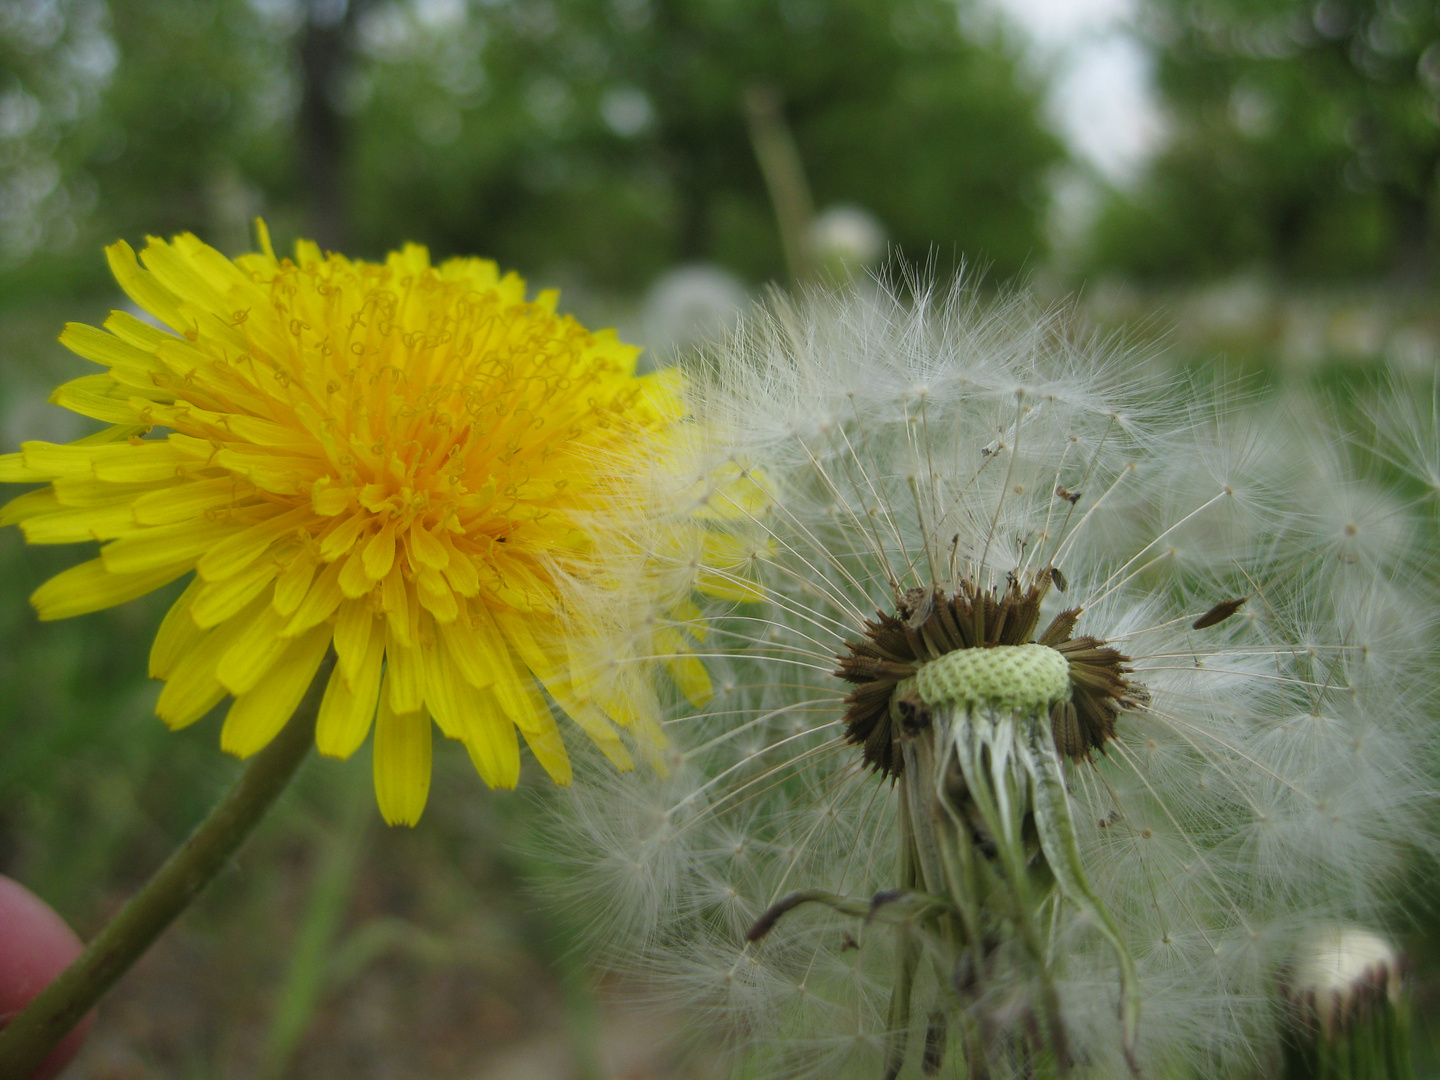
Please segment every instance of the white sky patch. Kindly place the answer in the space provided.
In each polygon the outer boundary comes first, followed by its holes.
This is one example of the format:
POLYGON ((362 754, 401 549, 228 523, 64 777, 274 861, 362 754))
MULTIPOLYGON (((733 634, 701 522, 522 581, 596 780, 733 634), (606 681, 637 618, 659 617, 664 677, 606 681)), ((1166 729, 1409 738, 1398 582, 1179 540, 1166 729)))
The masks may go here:
POLYGON ((1163 138, 1164 123, 1151 86, 1151 56, 1126 28, 1135 10, 1134 0, 988 0, 998 10, 1029 35, 1033 45, 1033 61, 1051 73, 1049 112, 1076 154, 1094 166, 1110 181, 1121 185, 1132 179, 1163 138))

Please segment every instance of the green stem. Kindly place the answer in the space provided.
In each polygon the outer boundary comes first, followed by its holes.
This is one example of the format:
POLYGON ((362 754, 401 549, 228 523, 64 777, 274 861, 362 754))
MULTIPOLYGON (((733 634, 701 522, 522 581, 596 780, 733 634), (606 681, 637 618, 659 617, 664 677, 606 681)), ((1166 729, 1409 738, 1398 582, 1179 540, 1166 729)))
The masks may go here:
POLYGON ((809 231, 813 214, 813 203, 800 154, 784 117, 781 99, 777 91, 770 87, 757 85, 748 88, 744 96, 744 105, 752 144, 774 209, 787 268, 794 282, 803 283, 813 276, 809 231))
POLYGON ((334 653, 326 659, 299 708, 278 735, 252 759, 236 783, 186 841, 86 948, 79 957, 0 1032, 0 1080, 27 1080, 54 1047, 226 865, 291 780, 313 743, 316 718, 334 653))

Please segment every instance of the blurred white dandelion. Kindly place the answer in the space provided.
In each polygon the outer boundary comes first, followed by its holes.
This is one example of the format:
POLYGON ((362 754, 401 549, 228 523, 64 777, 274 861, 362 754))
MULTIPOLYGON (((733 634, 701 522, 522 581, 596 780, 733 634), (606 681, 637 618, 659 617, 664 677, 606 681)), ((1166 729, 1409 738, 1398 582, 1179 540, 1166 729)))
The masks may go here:
POLYGON ((884 227, 869 211, 851 204, 837 204, 817 214, 810 224, 808 236, 811 251, 817 262, 837 280, 842 281, 862 274, 881 259, 886 251, 887 237, 884 227))
POLYGON ((681 353, 722 337, 733 328, 748 300, 744 284, 726 269, 708 264, 692 264, 671 269, 651 285, 645 297, 642 314, 645 337, 649 348, 656 353, 666 355, 681 353))
POLYGON ((1071 336, 1064 312, 1041 310, 1021 294, 988 301, 962 286, 948 293, 877 291, 819 297, 751 319, 696 377, 697 485, 729 541, 710 545, 706 576, 758 601, 710 606, 705 646, 716 694, 702 712, 676 710, 668 773, 577 788, 550 851, 611 962, 722 1040, 742 1075, 811 1076, 1125 1074, 1263 1075, 1279 1058, 1274 989, 1281 967, 1318 928, 1341 920, 1383 925, 1407 848, 1424 835, 1430 724, 1422 661, 1433 630, 1413 508, 1367 477, 1315 408, 1234 401, 1153 375, 1140 355, 1071 336))

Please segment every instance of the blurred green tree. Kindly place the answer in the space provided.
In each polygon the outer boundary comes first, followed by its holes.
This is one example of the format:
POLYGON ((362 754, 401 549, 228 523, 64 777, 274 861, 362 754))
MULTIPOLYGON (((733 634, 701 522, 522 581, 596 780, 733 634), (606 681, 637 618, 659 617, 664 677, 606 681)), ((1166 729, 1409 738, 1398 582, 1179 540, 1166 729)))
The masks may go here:
POLYGON ((782 271, 774 220, 746 130, 742 95, 757 85, 778 93, 820 205, 854 201, 873 212, 909 257, 967 255, 1008 274, 1042 254, 1047 173, 1063 152, 1040 120, 1040 92, 1001 37, 948 0, 191 0, 14 0, 0 11, 0 293, 99 284, 104 274, 94 246, 114 237, 197 229, 226 249, 244 247, 247 218, 263 209, 282 235, 299 231, 375 256, 405 237, 430 243, 438 252, 483 251, 532 273, 568 270, 617 290, 635 289, 675 261, 712 258, 758 281, 782 271))
POLYGON ((107 0, 17 0, 0 6, 0 191, 0 217, 20 222, 8 229, 0 223, 0 264, 6 293, 97 287, 107 276, 96 245, 116 238, 197 228, 226 248, 248 245, 249 219, 261 206, 261 195, 285 197, 294 189, 289 158, 297 86, 289 44, 298 21, 293 13, 241 0, 107 0), (9 108, 32 115, 23 133, 3 120, 9 108))
POLYGON ((1062 149, 1039 119, 1039 87, 1027 83, 999 36, 966 38, 953 0, 504 0, 472 11, 458 5, 377 5, 359 24, 359 49, 369 61, 350 88, 357 130, 356 211, 361 232, 377 245, 395 232, 428 237, 447 250, 484 250, 523 266, 576 263, 613 285, 635 287, 674 260, 715 259, 757 280, 781 273, 780 243, 746 128, 742 97, 759 85, 780 95, 819 205, 853 201, 875 213, 907 256, 924 259, 932 249, 986 259, 1006 275, 1042 252, 1046 173, 1062 149))
POLYGON ((1115 194, 1096 221, 1093 252, 1095 268, 1158 278, 1213 275, 1256 266, 1292 279, 1355 279, 1382 273, 1414 278, 1432 273, 1437 239, 1437 168, 1440 164, 1440 8, 1428 0, 1146 0, 1139 26, 1156 51, 1158 88, 1172 120, 1171 137, 1132 192, 1115 194))

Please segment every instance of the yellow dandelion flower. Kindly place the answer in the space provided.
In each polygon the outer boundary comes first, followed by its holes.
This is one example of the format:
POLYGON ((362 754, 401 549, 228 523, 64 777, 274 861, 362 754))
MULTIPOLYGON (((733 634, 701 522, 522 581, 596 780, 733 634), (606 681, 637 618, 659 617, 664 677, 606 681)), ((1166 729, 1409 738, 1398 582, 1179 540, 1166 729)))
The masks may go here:
MULTIPOLYGON (((432 267, 426 249, 411 244, 380 263, 353 261, 300 241, 294 259, 278 259, 261 224, 259 253, 230 260, 190 235, 149 242, 140 259, 124 241, 107 249, 110 265, 125 293, 173 333, 118 310, 99 329, 70 323, 61 343, 107 370, 59 386, 51 401, 112 426, 67 445, 31 441, 0 459, 0 481, 49 483, 8 503, 0 524, 19 523, 30 543, 104 542, 98 557, 51 578, 32 597, 42 620, 102 610, 195 572, 153 641, 149 674, 165 681, 156 712, 173 729, 193 723, 230 695, 221 747, 244 758, 266 745, 292 715, 332 644, 338 658, 320 709, 316 738, 321 753, 345 758, 363 743, 374 720, 374 779, 380 810, 390 823, 415 823, 426 803, 431 769, 431 719, 465 746, 487 785, 513 788, 520 772, 519 734, 554 781, 568 783, 571 765, 543 689, 619 767, 631 764, 616 724, 652 737, 653 724, 635 667, 586 660, 609 654, 636 578, 613 564, 619 536, 647 510, 634 466, 654 456, 683 411, 674 373, 635 375, 636 349, 556 313, 553 291, 527 302, 524 281, 486 261, 457 258, 432 267)), ((651 622, 651 635, 661 635, 689 694, 705 694, 672 624, 651 622)))

